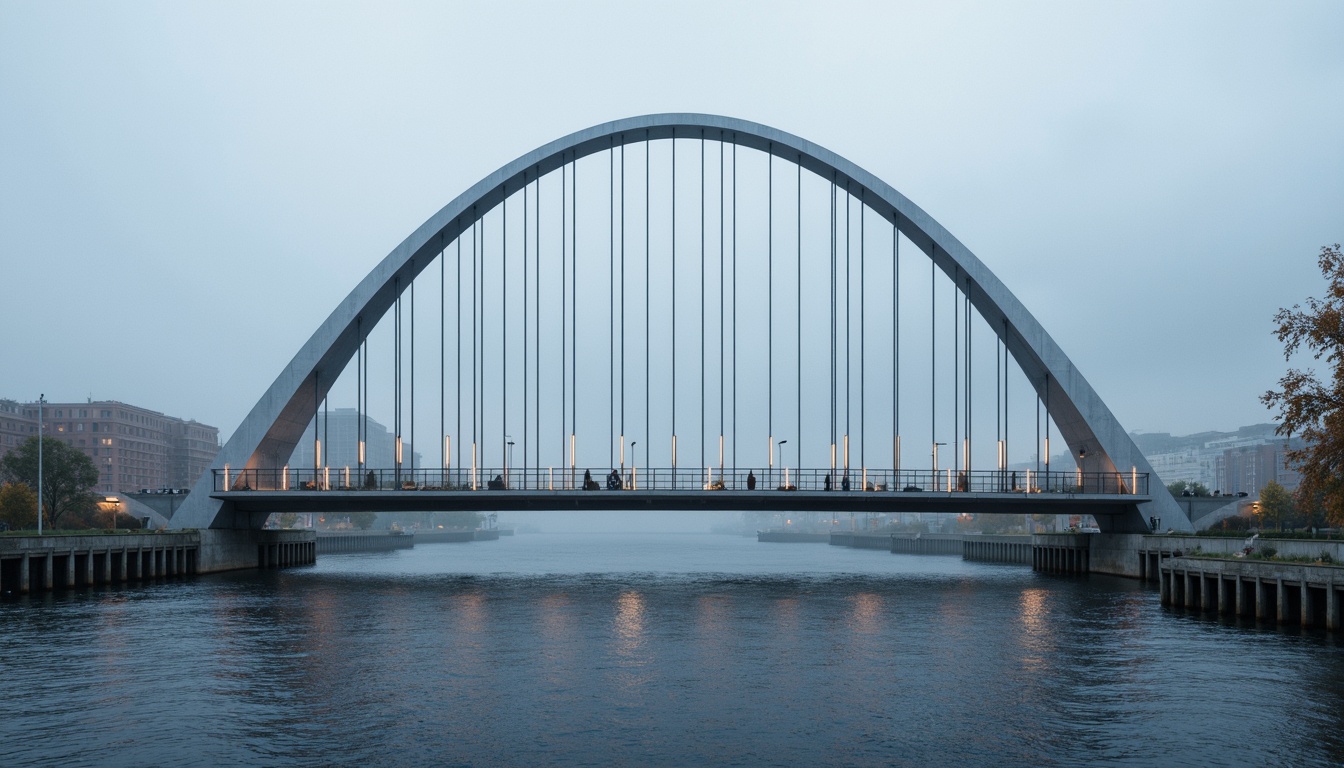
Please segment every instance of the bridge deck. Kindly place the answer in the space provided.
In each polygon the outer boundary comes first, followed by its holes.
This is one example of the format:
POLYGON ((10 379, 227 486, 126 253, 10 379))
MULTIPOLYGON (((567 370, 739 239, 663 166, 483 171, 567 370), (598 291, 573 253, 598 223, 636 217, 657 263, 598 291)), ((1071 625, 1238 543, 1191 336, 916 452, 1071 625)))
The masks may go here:
POLYGON ((366 491, 229 491, 210 494, 240 512, 258 513, 384 511, 388 512, 479 511, 565 511, 569 510, 662 511, 715 510, 728 511, 918 512, 1016 514, 1073 514, 1110 515, 1133 512, 1137 505, 1151 500, 1148 495, 1110 494, 952 492, 776 491, 704 491, 699 489, 635 491, 527 490, 473 491, 372 490, 366 491))

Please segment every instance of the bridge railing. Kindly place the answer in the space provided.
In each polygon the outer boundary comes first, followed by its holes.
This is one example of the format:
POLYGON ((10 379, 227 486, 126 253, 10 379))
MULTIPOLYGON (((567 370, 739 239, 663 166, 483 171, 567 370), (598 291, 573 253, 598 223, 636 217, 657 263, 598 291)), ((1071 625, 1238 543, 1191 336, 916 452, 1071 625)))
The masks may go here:
POLYGON ((518 490, 541 491, 603 490, 648 491, 784 491, 994 493, 1054 493, 1096 495, 1148 494, 1148 473, 1011 470, 913 470, 752 468, 748 469, 690 468, 520 468, 376 469, 347 467, 214 470, 214 491, 497 491, 518 490))

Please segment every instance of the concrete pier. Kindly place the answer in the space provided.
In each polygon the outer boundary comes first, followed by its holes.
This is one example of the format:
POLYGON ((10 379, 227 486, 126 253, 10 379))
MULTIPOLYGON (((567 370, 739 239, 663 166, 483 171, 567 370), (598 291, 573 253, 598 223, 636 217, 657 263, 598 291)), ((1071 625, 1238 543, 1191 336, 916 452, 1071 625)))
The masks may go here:
POLYGON ((1160 560, 1158 571, 1161 605, 1223 615, 1245 617, 1278 624, 1339 630, 1344 599, 1344 569, 1339 566, 1239 559, 1233 560, 1184 557, 1171 557, 1160 560))
POLYGON ((1032 535, 968 534, 963 537, 963 559, 974 561, 1008 563, 1029 565, 1033 563, 1032 535))
POLYGON ((1035 534, 1032 538, 1032 565, 1034 570, 1043 572, 1069 574, 1085 574, 1091 572, 1091 534, 1063 533, 1059 534, 1035 534))
POLYGON ((200 573, 200 536, 195 532, 177 533, 143 533, 0 537, 0 592, 22 593, 116 583, 174 578, 200 573))

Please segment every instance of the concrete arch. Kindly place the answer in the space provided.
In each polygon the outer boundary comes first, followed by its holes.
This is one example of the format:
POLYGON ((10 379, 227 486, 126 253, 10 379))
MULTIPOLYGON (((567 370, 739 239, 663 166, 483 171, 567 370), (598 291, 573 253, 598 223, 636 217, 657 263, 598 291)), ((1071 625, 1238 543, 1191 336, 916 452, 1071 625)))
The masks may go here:
MULTIPOLYGON (((1001 338, 1040 396, 1049 401, 1051 414, 1073 456, 1084 450, 1083 471, 1150 473, 1150 501, 1139 505, 1136 513, 1106 525, 1113 533, 1146 530, 1145 517, 1156 514, 1171 529, 1190 530, 1190 521, 1152 473, 1150 465, 1098 395, 1046 331, 1000 280, 971 252, 923 210, 880 179, 833 152, 804 139, 758 123, 722 116, 687 113, 668 113, 622 119, 590 127, 539 147, 487 176, 436 213, 393 250, 345 297, 292 359, 220 451, 211 469, 248 468, 284 462, 298 443, 316 407, 354 355, 363 336, 391 308, 401 290, 454 239, 519 188, 568 162, 622 145, 676 137, 724 140, 774 155, 844 185, 878 215, 893 223, 968 295, 973 306, 1001 338)), ((207 471, 172 521, 175 528, 256 528, 261 522, 233 512, 211 496, 213 472, 207 471)))

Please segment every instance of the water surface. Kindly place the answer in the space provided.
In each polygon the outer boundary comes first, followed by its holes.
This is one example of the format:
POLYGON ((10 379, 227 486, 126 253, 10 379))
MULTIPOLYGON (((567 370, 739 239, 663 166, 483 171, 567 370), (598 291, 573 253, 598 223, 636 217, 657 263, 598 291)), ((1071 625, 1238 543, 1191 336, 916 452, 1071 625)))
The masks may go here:
POLYGON ((8 706, 0 725, 5 765, 697 765, 1209 765, 1337 765, 1343 763, 1344 657, 1330 636, 1184 616, 1159 608, 1156 592, 1127 579, 1046 577, 1018 567, 805 544, 761 544, 747 538, 680 534, 542 534, 375 554, 326 556, 313 568, 217 575, 155 585, 90 589, 0 600, 0 689, 8 706))

